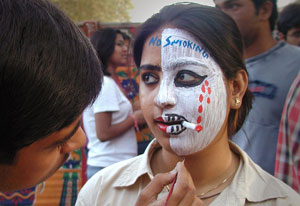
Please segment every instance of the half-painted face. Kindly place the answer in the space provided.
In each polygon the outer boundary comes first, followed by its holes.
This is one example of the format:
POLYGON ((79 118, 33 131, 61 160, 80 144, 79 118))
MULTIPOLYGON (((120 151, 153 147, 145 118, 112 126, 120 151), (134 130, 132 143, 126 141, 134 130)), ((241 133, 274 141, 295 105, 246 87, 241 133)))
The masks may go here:
MULTIPOLYGON (((163 29, 161 36, 150 36, 144 46, 141 64, 141 105, 143 110, 149 110, 145 99, 150 99, 152 94, 149 90, 157 91, 153 96, 154 102, 158 107, 162 108, 160 116, 155 116, 154 125, 149 122, 149 118, 145 115, 146 120, 155 136, 156 126, 163 133, 169 135, 169 143, 172 150, 178 155, 182 156, 191 154, 200 151, 208 145, 216 136, 224 122, 226 114, 226 90, 223 78, 222 71, 202 45, 198 42, 190 35, 182 30, 171 28, 163 29), (159 57, 146 57, 147 53, 153 53, 155 49, 161 53, 159 57), (159 85, 156 89, 154 85, 159 85), (161 68, 161 74, 158 72, 161 68)), ((156 110, 152 112, 156 115, 156 110)))

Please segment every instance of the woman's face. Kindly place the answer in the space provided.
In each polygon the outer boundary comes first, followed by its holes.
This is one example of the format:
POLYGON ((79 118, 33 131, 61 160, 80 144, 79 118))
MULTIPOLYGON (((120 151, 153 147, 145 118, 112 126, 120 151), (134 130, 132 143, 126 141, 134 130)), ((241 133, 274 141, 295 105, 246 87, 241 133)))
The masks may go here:
POLYGON ((140 70, 141 69, 140 97, 141 105, 145 118, 151 130, 156 138, 164 148, 174 151, 177 155, 184 156, 200 151, 210 144, 217 135, 222 127, 228 113, 226 89, 224 83, 222 71, 212 58, 202 46, 200 42, 196 41, 192 36, 181 30, 172 28, 168 28, 161 31, 155 32, 145 42, 142 54, 140 70), (189 129, 182 125, 182 120, 185 120, 196 125, 199 130, 189 129))
POLYGON ((128 52, 128 48, 125 43, 123 38, 122 35, 117 33, 115 43, 114 51, 109 60, 110 63, 116 66, 125 65, 126 65, 127 61, 128 52))

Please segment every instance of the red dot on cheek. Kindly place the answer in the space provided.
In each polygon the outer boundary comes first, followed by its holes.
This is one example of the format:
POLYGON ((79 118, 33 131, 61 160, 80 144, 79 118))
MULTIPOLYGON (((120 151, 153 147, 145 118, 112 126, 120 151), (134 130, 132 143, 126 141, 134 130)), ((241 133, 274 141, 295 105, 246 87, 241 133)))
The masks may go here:
POLYGON ((201 131, 202 131, 203 127, 201 125, 197 125, 196 128, 195 128, 198 133, 201 131))
POLYGON ((202 119, 202 117, 200 115, 197 119, 197 124, 201 123, 202 119))
POLYGON ((198 112, 201 113, 202 113, 203 109, 202 105, 200 105, 198 109, 198 112))
POLYGON ((208 84, 209 84, 207 80, 205 80, 205 85, 208 86, 208 84))
POLYGON ((211 94, 211 89, 212 88, 208 87, 208 94, 211 94))
POLYGON ((205 85, 202 85, 201 89, 204 94, 205 92, 205 85))
POLYGON ((208 97, 207 99, 207 103, 210 104, 210 98, 208 97))
POLYGON ((199 101, 202 102, 203 101, 203 97, 202 93, 199 97, 199 101))

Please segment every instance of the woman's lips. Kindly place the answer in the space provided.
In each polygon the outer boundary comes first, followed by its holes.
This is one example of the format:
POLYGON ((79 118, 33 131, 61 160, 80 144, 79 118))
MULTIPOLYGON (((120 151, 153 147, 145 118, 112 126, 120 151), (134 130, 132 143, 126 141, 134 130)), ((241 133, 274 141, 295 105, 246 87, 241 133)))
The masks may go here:
POLYGON ((156 123, 157 122, 164 122, 163 118, 161 116, 157 118, 155 118, 156 123))
POLYGON ((159 118, 155 118, 155 122, 161 131, 165 133, 171 135, 169 134, 175 135, 179 134, 185 130, 187 128, 185 128, 181 125, 181 121, 178 121, 178 120, 178 118, 174 118, 170 119, 171 118, 157 117, 159 118), (177 120, 177 121, 173 121, 176 120, 177 120))
POLYGON ((166 133, 167 129, 167 127, 170 125, 164 124, 164 121, 162 117, 157 117, 159 118, 155 118, 155 121, 159 128, 162 132, 166 133))
POLYGON ((157 124, 159 128, 162 132, 167 133, 167 127, 170 126, 165 124, 159 123, 157 123, 157 124))

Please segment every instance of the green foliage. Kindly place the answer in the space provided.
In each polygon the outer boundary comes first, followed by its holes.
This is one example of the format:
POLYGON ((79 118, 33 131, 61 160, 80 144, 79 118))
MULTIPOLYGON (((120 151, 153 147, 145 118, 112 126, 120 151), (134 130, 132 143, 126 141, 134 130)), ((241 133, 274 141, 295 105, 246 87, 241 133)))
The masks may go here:
POLYGON ((130 22, 129 10, 133 8, 131 0, 51 0, 54 4, 65 12, 72 20, 76 22, 80 22, 88 20, 97 20, 101 22, 130 22))

